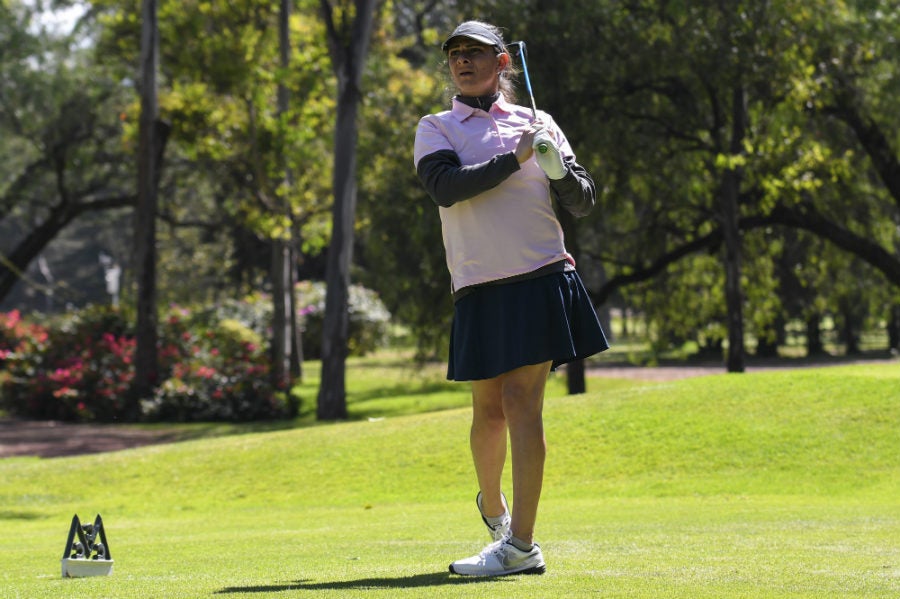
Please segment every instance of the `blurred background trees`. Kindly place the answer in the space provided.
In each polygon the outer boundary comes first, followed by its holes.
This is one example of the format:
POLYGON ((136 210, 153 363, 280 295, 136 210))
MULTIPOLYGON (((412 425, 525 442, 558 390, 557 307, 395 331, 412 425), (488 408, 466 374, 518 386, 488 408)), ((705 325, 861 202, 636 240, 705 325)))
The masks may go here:
MULTIPOLYGON (((742 370, 745 353, 776 357, 790 339, 801 339, 808 356, 824 351, 823 334, 830 334, 848 354, 868 348, 864 337, 874 331, 896 349, 900 342, 900 76, 898 63, 900 16, 887 0, 772 0, 768 2, 576 1, 397 0, 377 2, 359 90, 357 192, 349 279, 376 291, 423 358, 443 358, 452 310, 437 211, 416 180, 410 150, 418 117, 448 107, 450 88, 439 43, 458 21, 477 17, 503 26, 508 40, 526 39, 537 105, 554 115, 602 191, 595 212, 574 224, 580 269, 602 314, 620 336, 639 327, 659 354, 688 344, 732 370, 742 370)), ((160 180, 158 227, 158 303, 210 305, 277 287, 271 252, 286 243, 296 280, 325 280, 328 276, 338 83, 329 54, 323 4, 332 7, 335 23, 350 23, 357 3, 296 0, 290 5, 288 67, 280 60, 278 1, 160 1, 160 117, 172 125, 160 180), (279 108, 279 85, 291 100, 279 108)), ((127 310, 135 301, 132 226, 136 192, 140 8, 138 0, 56 1, 6 0, 0 8, 0 308, 50 313, 116 300, 127 310), (78 6, 76 27, 50 28, 41 15, 78 6)))

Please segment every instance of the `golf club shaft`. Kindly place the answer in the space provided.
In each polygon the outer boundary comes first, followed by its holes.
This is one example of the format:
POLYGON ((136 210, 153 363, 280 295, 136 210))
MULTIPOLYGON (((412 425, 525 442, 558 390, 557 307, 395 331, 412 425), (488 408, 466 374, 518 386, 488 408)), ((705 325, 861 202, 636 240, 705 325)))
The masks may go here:
MULTIPOLYGON (((526 88, 526 90, 529 95, 532 110, 533 120, 537 120, 536 111, 536 105, 527 65, 526 54, 526 45, 524 41, 510 42, 510 45, 518 46, 518 52, 523 71, 526 88)), ((545 154, 548 149, 546 144, 540 143, 542 144, 538 144, 538 151, 545 154)))

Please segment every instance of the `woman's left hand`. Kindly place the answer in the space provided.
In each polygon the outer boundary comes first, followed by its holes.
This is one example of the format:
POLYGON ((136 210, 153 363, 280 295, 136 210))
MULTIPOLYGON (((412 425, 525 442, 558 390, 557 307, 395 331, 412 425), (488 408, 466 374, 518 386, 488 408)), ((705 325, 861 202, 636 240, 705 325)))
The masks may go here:
POLYGON ((554 180, 562 179, 566 175, 567 170, 559 149, 555 142, 546 129, 541 129, 535 134, 533 145, 536 151, 535 156, 538 165, 542 168, 549 179, 554 180))

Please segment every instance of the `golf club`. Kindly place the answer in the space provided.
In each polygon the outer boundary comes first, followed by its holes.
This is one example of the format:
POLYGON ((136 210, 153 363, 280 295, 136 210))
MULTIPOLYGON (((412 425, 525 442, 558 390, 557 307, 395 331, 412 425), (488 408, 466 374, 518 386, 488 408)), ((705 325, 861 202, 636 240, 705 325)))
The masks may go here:
MULTIPOLYGON (((536 105, 527 65, 526 55, 527 53, 525 41, 513 41, 506 46, 516 46, 522 67, 525 82, 526 90, 529 95, 532 110, 533 120, 536 120, 536 105)), ((540 143, 537 148, 540 153, 546 153, 548 149, 546 144, 540 143)))

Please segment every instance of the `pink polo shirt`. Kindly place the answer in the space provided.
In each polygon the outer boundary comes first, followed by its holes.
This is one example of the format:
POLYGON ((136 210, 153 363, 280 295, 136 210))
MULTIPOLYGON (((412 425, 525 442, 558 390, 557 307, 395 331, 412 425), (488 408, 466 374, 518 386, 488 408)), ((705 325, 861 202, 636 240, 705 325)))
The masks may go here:
MULTIPOLYGON (((448 207, 439 207, 446 258, 454 292, 466 287, 525 274, 559 261, 571 259, 564 246, 562 230, 553 209, 547 177, 533 157, 496 187, 448 207)), ((506 102, 502 96, 487 111, 470 107, 454 99, 451 110, 423 117, 418 124, 414 149, 415 165, 425 156, 441 150, 452 150, 457 154, 463 166, 482 163, 497 155, 514 151, 521 135, 531 123, 531 109, 506 102)), ((565 137, 548 113, 538 111, 539 118, 550 130, 565 157, 574 155, 565 137)))

